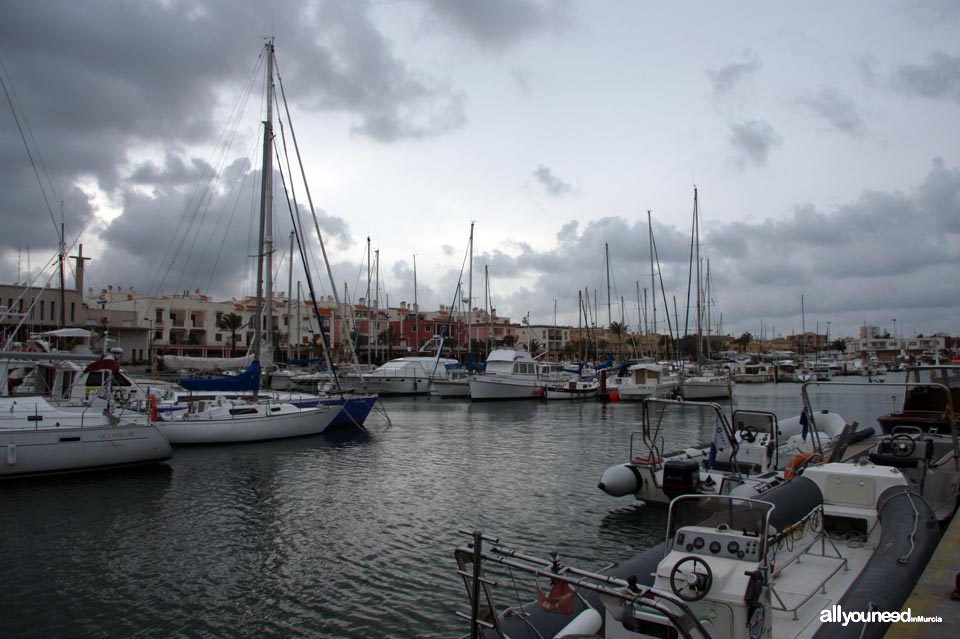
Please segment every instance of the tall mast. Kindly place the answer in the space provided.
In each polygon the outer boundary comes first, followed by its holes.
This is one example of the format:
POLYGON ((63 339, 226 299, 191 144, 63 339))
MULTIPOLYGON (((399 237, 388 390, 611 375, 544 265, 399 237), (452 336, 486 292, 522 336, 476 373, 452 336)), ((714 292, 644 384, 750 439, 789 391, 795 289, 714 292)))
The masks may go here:
POLYGON ((698 199, 698 191, 696 185, 694 188, 693 226, 694 236, 694 252, 696 264, 696 287, 697 291, 696 304, 697 328, 697 359, 701 361, 702 357, 703 335, 702 322, 703 308, 702 310, 701 288, 702 280, 699 249, 699 222, 698 199))
POLYGON ((366 295, 367 317, 367 354, 368 366, 372 363, 371 337, 372 327, 372 305, 370 285, 371 285, 371 243, 369 235, 367 238, 367 288, 366 295))
POLYGON ((469 244, 469 261, 468 300, 467 309, 468 313, 467 318, 467 352, 472 353, 472 326, 473 306, 472 285, 473 255, 474 222, 471 222, 469 244))
POLYGON ((608 243, 605 243, 605 259, 606 273, 607 287, 608 309, 608 327, 612 324, 611 305, 611 296, 610 273, 609 248, 608 243))
MULTIPOLYGON (((292 357, 293 349, 293 324, 294 318, 292 281, 293 283, 293 266, 294 244, 295 233, 291 230, 290 237, 290 248, 289 253, 287 299, 288 306, 287 339, 287 345, 288 359, 292 357)), ((298 306, 296 315, 299 320, 299 308, 298 306)))
POLYGON ((416 253, 413 256, 413 273, 414 295, 414 318, 415 326, 414 330, 415 336, 414 341, 414 345, 416 349, 415 353, 419 352, 420 340, 419 308, 418 301, 417 280, 416 253))
MULTIPOLYGON (((266 311, 268 319, 272 312, 272 305, 269 298, 272 293, 270 282, 272 271, 272 264, 269 260, 271 238, 272 212, 272 140, 273 136, 272 119, 273 79, 273 41, 269 40, 265 46, 267 62, 266 67, 267 115, 264 123, 259 235, 260 248, 257 269, 257 283, 254 358, 259 361, 262 349, 263 330, 264 297, 267 297, 266 311), (265 266, 267 275, 265 287, 264 278, 265 266)), ((268 341, 273 321, 269 321, 266 327, 268 341)), ((254 399, 258 396, 259 389, 254 389, 254 399)))
POLYGON ((658 360, 658 340, 656 334, 657 329, 656 310, 656 275, 654 269, 654 254, 651 213, 648 209, 648 234, 650 254, 651 270, 651 291, 653 292, 652 299, 652 331, 654 343, 652 348, 654 360, 658 360))

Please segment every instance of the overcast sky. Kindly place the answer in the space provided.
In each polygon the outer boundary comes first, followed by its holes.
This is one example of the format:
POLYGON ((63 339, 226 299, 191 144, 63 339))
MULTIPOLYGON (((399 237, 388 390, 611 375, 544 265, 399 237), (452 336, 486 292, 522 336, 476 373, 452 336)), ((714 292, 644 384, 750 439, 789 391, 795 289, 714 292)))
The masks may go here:
MULTIPOLYGON (((259 162, 258 123, 263 117, 261 57, 265 36, 274 36, 280 72, 339 292, 355 300, 367 292, 366 237, 379 253, 381 305, 414 301, 414 254, 420 307, 451 304, 466 252, 471 220, 475 223, 473 305, 484 306, 484 267, 497 313, 539 324, 578 323, 578 291, 598 298, 597 321, 608 323, 605 245, 609 245, 611 318, 638 327, 638 298, 652 293, 647 212, 651 213, 665 295, 683 317, 687 299, 694 184, 700 192, 700 255, 711 264, 711 320, 727 333, 788 334, 817 328, 834 336, 853 335, 865 324, 905 334, 960 333, 960 5, 950 0, 831 2, 678 2, 494 0, 430 0, 238 2, 234 0, 95 2, 10 0, 1 12, 0 51, 5 93, 0 111, 1 281, 25 281, 56 253, 61 200, 68 241, 84 243, 89 287, 133 287, 141 296, 197 288, 219 300, 250 294, 259 162), (233 109, 249 93, 249 100, 234 134, 233 109)), ((277 291, 287 291, 289 216, 286 201, 276 197, 277 291)), ((657 291, 658 325, 663 319, 663 293, 657 291)))

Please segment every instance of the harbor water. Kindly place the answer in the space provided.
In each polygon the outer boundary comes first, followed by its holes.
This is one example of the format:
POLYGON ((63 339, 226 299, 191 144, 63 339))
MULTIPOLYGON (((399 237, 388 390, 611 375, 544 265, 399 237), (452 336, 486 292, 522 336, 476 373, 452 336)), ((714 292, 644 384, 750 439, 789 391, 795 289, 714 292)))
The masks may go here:
MULTIPOLYGON (((640 403, 525 402, 473 403, 464 400, 384 399, 389 422, 374 414, 366 432, 350 429, 309 438, 254 444, 177 448, 171 462, 152 468, 0 483, 0 544, 7 581, 0 602, 0 637, 185 637, 458 637, 469 631, 455 611, 469 609, 453 557, 454 546, 467 540, 457 530, 482 530, 511 547, 542 556, 557 550, 565 562, 596 569, 662 541, 666 520, 664 509, 639 507, 633 498, 611 498, 596 487, 605 468, 627 460, 631 432, 640 429, 640 403)), ((852 386, 865 378, 843 378, 811 390, 813 407, 830 409, 863 426, 874 425, 876 416, 898 407, 903 390, 891 384, 852 386)), ((800 413, 800 384, 737 385, 733 400, 736 408, 768 410, 785 419, 800 413)), ((709 440, 713 422, 686 410, 684 418, 664 427, 667 450, 709 440)), ((531 586, 518 575, 517 584, 501 584, 502 602, 528 601, 531 586)))

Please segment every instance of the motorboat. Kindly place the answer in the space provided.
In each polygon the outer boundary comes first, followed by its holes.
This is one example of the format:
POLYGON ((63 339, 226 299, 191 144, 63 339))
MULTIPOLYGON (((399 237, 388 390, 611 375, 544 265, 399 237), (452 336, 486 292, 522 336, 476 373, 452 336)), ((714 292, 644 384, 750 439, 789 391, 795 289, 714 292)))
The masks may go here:
POLYGON ((472 376, 469 381, 471 399, 476 401, 489 400, 522 399, 535 399, 543 397, 547 386, 567 383, 571 379, 571 375, 564 372, 559 364, 538 362, 526 349, 498 348, 491 351, 486 360, 485 371, 472 376))
POLYGON ((465 369, 461 368, 448 369, 448 377, 445 379, 432 379, 429 392, 431 397, 448 398, 470 398, 469 372, 465 369))
POLYGON ((699 401, 707 400, 728 399, 732 397, 733 379, 729 372, 722 374, 705 374, 686 376, 681 377, 679 388, 679 396, 685 399, 699 401))
POLYGON ((609 467, 602 475, 597 487, 613 497, 632 496, 646 504, 666 506, 672 499, 685 494, 728 494, 743 485, 765 488, 798 473, 806 463, 827 459, 838 445, 860 441, 874 435, 873 429, 859 430, 837 413, 805 409, 801 415, 780 421, 772 412, 740 409, 734 411, 729 419, 721 406, 715 403, 682 401, 650 398, 643 404, 642 429, 631 434, 628 461, 609 467), (663 430, 677 419, 699 419, 712 428, 712 441, 669 452, 663 450, 663 430))
POLYGON ((627 366, 627 376, 620 379, 615 385, 621 401, 641 401, 649 397, 665 397, 673 394, 677 386, 677 381, 665 376, 664 368, 661 364, 641 362, 627 366))
POLYGON ((901 410, 880 417, 879 422, 884 433, 890 433, 897 426, 914 426, 928 432, 932 429, 943 434, 948 434, 953 420, 953 411, 960 403, 960 365, 941 364, 936 365, 911 366, 906 369, 904 395, 901 410))
POLYGON ((743 365, 740 371, 734 375, 734 380, 738 383, 765 383, 773 381, 774 377, 773 367, 768 364, 760 362, 751 362, 743 365))
POLYGON ((584 400, 596 398, 599 392, 600 386, 600 381, 593 379, 573 379, 563 383, 555 384, 546 386, 544 396, 547 401, 559 400, 584 400))
POLYGON ((854 464, 833 462, 807 468, 803 475, 754 497, 731 495, 687 495, 670 503, 665 541, 607 569, 587 570, 564 563, 558 553, 546 557, 509 548, 481 531, 462 531, 472 539, 456 548, 455 555, 470 604, 470 613, 457 613, 469 621, 472 637, 560 637, 730 639, 778 638, 883 637, 922 573, 939 542, 939 529, 928 506, 901 474, 866 461, 854 464), (523 573, 532 577, 538 598, 523 605, 502 605, 502 600, 514 600, 523 573))
POLYGON ((432 356, 411 356, 392 359, 370 372, 360 375, 360 389, 364 392, 377 394, 381 396, 414 395, 428 395, 432 381, 449 379, 448 370, 459 368, 459 362, 455 359, 432 356))

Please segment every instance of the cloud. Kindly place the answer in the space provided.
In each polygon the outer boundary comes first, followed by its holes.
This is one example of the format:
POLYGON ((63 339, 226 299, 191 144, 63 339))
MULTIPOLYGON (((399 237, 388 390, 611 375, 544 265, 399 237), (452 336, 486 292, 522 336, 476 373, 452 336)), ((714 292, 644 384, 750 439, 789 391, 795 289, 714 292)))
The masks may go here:
POLYGON ((782 139, 775 129, 767 121, 757 120, 749 120, 729 124, 728 142, 732 145, 735 154, 734 159, 735 164, 741 168, 745 168, 748 164, 758 167, 762 167, 766 165, 771 148, 782 143, 782 139))
POLYGON ((866 128, 853 100, 832 87, 822 87, 817 93, 811 96, 800 98, 799 103, 808 112, 825 121, 830 128, 855 137, 861 137, 864 133, 866 128))
POLYGON ((945 99, 960 103, 960 56, 953 56, 937 51, 930 55, 925 65, 902 65, 896 69, 891 78, 891 85, 897 90, 907 95, 936 99, 945 99))
MULTIPOLYGON (((833 335, 854 335, 862 324, 880 324, 894 316, 923 333, 955 329, 955 301, 960 295, 960 285, 952 274, 960 265, 960 171, 935 158, 926 177, 910 191, 865 191, 857 198, 827 211, 799 202, 786 216, 715 224, 701 227, 701 255, 710 262, 714 324, 722 313, 725 333, 759 332, 760 319, 783 335, 801 329, 800 296, 805 295, 807 329, 832 321, 833 335), (925 232, 905 233, 903 229, 920 225, 925 232)), ((650 319, 655 292, 659 330, 666 332, 663 307, 673 308, 675 298, 682 327, 689 272, 690 230, 658 222, 655 214, 653 231, 658 257, 656 283, 651 286, 647 223, 616 216, 584 223, 571 221, 561 225, 553 247, 539 251, 526 244, 517 244, 509 251, 490 251, 477 257, 477 265, 489 264, 493 291, 513 291, 496 297, 498 312, 518 320, 530 310, 532 323, 552 323, 554 299, 558 300, 560 321, 577 325, 577 291, 590 298, 590 314, 601 326, 608 321, 604 246, 609 245, 611 277, 611 317, 618 322, 622 310, 630 327, 639 326, 645 305, 650 319)))
POLYGON ((505 50, 516 46, 526 38, 536 36, 545 32, 561 30, 572 25, 574 21, 570 9, 570 3, 564 0, 554 1, 522 0, 486 0, 479 2, 472 0, 423 0, 438 21, 471 38, 475 42, 489 49, 505 50))
POLYGON ((532 173, 533 177, 543 190, 549 195, 553 197, 562 197, 574 193, 574 188, 568 183, 556 176, 549 167, 540 164, 532 173))
POLYGON ((714 99, 719 99, 732 93, 744 82, 753 76, 761 66, 759 58, 753 51, 746 51, 744 61, 728 64, 716 70, 707 70, 706 74, 710 82, 714 99))

